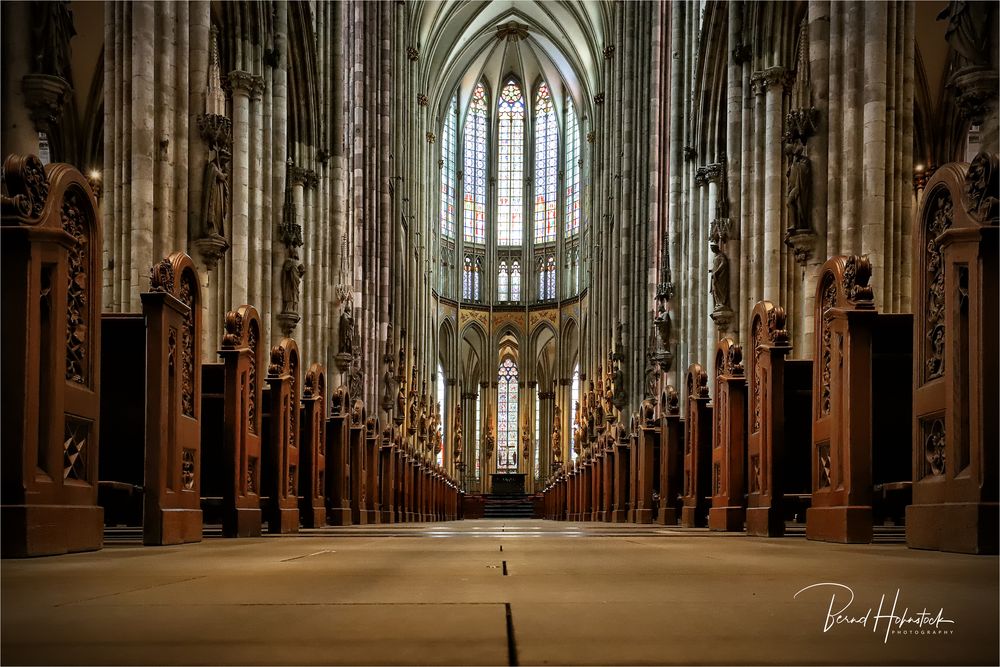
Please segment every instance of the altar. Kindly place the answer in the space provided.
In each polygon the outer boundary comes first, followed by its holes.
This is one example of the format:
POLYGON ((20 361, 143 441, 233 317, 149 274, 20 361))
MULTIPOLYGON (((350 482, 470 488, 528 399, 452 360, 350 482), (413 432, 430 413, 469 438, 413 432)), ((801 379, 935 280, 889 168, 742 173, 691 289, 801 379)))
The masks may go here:
POLYGON ((523 495, 525 492, 525 473, 493 473, 491 476, 491 493, 495 495, 523 495))

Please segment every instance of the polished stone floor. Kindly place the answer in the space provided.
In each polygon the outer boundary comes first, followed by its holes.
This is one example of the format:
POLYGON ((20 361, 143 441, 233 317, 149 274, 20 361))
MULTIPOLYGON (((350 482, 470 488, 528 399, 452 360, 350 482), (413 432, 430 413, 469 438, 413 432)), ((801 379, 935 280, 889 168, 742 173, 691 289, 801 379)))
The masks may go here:
POLYGON ((810 542, 799 536, 770 540, 655 526, 571 524, 530 520, 475 520, 444 524, 331 528, 293 536, 238 540, 208 537, 202 544, 143 549, 128 534, 112 535, 101 552, 2 563, 1 660, 2 664, 661 664, 998 664, 998 558, 913 551, 889 538, 875 545, 851 546, 810 542))

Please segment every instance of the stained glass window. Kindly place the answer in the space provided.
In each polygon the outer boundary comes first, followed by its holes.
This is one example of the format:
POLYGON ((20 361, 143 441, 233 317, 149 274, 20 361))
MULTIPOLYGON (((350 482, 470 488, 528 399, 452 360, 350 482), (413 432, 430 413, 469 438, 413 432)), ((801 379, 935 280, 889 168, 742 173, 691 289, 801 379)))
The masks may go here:
POLYGON ((565 193, 565 217, 566 235, 571 236, 579 232, 581 215, 580 168, 580 136, 578 120, 572 99, 568 97, 566 108, 566 142, 564 173, 565 193))
POLYGON ((538 287, 538 299, 542 301, 545 297, 546 278, 545 271, 546 270, 543 258, 538 258, 537 261, 538 287))
POLYGON ((510 276, 510 287, 511 301, 521 301, 521 287, 520 262, 515 260, 512 265, 510 276))
POLYGON ((521 88, 512 78, 504 86, 498 99, 498 132, 499 162, 497 171, 498 223, 498 245, 521 245, 523 237, 523 204, 524 134, 525 102, 521 88))
POLYGON ((554 256, 549 256, 547 263, 547 271, 546 294, 545 298, 550 299, 556 299, 556 282, 555 284, 556 270, 554 256))
POLYGON ((558 152, 557 124, 551 95, 548 86, 543 82, 538 87, 535 103, 534 182, 534 235, 535 243, 547 243, 555 241, 556 232, 557 198, 558 152))
POLYGON ((441 234, 443 238, 454 239, 455 230, 456 182, 456 156, 457 94, 451 100, 445 119, 442 131, 441 152, 441 178, 440 211, 441 234))
POLYGON ((500 364, 498 376, 497 437, 497 472, 516 472, 518 468, 517 452, 518 448, 518 372, 517 367, 513 360, 508 357, 500 364))
POLYGON ((466 255, 464 260, 463 267, 463 289, 462 293, 463 299, 471 301, 480 301, 480 275, 482 268, 481 258, 466 255))
POLYGON ((439 423, 441 424, 442 444, 441 450, 437 455, 437 462, 440 466, 444 464, 444 442, 447 442, 445 435, 446 430, 445 409, 445 381, 443 367, 439 362, 437 374, 437 399, 440 403, 439 408, 439 423))
POLYGON ((463 271, 463 299, 470 300, 472 299, 472 262, 470 257, 466 256, 464 260, 463 271))
POLYGON ((463 218, 465 242, 483 244, 485 240, 487 190, 487 128, 488 120, 486 90, 481 82, 474 90, 467 117, 464 134, 464 170, 463 174, 464 200, 463 218))
MULTIPOLYGON (((575 426, 577 411, 577 405, 580 399, 580 380, 579 365, 577 364, 574 369, 571 386, 571 420, 570 424, 571 432, 575 426)), ((575 461, 577 457, 576 452, 573 450, 571 441, 570 454, 570 458, 571 462, 575 461)))
POLYGON ((501 261, 498 271, 498 300, 502 302, 504 301, 508 301, 510 296, 509 289, 509 275, 506 261, 501 261))
POLYGON ((472 269, 472 293, 471 300, 480 301, 480 279, 482 268, 481 259, 477 258, 474 263, 472 269))
POLYGON ((481 392, 476 394, 475 421, 475 426, 474 430, 475 434, 475 478, 478 480, 480 476, 480 435, 482 430, 481 421, 481 392))
POLYGON ((539 300, 545 300, 555 299, 556 295, 555 288, 555 276, 556 270, 554 256, 550 256, 547 258, 538 258, 538 274, 539 300))
POLYGON ((535 421, 534 454, 534 468, 535 472, 534 476, 539 479, 540 475, 540 448, 541 444, 540 433, 540 425, 541 421, 540 408, 540 398, 539 393, 536 389, 535 394, 535 421))

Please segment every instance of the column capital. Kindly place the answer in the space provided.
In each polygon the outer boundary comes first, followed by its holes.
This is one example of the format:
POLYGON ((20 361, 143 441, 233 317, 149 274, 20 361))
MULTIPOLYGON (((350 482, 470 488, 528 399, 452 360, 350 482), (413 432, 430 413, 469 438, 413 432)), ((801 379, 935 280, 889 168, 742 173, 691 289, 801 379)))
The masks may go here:
POLYGON ((264 89, 264 82, 263 77, 241 70, 234 70, 228 74, 228 83, 234 94, 238 91, 243 92, 254 98, 259 98, 264 89))
POLYGON ((318 184, 318 175, 315 171, 294 165, 293 163, 289 162, 288 169, 288 178, 291 185, 295 186, 299 185, 311 187, 316 187, 318 184))
POLYGON ((794 81, 794 73, 782 66, 776 66, 757 71, 751 74, 750 81, 753 92, 757 95, 763 95, 767 90, 780 85, 787 89, 790 88, 794 81))

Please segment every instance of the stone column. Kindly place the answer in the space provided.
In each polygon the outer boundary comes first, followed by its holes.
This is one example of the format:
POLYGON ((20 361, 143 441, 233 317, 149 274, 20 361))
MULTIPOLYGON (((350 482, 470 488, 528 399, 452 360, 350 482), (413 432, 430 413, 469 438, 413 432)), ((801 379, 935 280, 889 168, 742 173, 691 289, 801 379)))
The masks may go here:
POLYGON ((22 85, 23 78, 31 71, 31 21, 30 14, 31 4, 27 2, 6 2, 1 4, 2 11, 2 50, 3 64, 2 128, 0 132, 3 142, 0 151, 4 157, 13 153, 23 155, 37 155, 39 151, 38 133, 30 117, 22 85))
POLYGON ((781 278, 782 258, 781 247, 783 211, 783 172, 782 151, 783 99, 786 71, 783 67, 771 67, 762 73, 765 92, 764 146, 763 165, 764 172, 763 183, 763 252, 761 256, 763 279, 763 298, 782 302, 781 278))
MULTIPOLYGON (((232 213, 231 288, 230 297, 235 305, 247 303, 248 298, 250 249, 249 244, 250 190, 250 97, 263 87, 263 79, 246 71, 236 70, 229 74, 229 81, 232 88, 233 136, 231 207, 232 213)), ((272 330, 272 338, 278 335, 278 330, 272 330)))
POLYGON ((886 201, 887 145, 886 136, 887 50, 887 2, 865 3, 864 10, 863 99, 863 146, 862 161, 863 187, 861 233, 861 253, 867 255, 872 265, 872 284, 876 292, 876 307, 884 308, 886 296, 886 284, 884 279, 886 240, 885 232, 886 218, 886 201))

